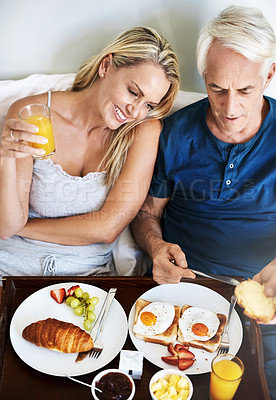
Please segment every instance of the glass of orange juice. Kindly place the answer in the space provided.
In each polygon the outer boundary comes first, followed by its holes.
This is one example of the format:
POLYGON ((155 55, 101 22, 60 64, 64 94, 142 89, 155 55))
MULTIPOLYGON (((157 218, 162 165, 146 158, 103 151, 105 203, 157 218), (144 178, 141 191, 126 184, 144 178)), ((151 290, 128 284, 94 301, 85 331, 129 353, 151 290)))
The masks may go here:
POLYGON ((232 400, 241 381, 244 371, 244 366, 241 360, 237 357, 233 355, 229 354, 220 354, 213 359, 211 366, 210 386, 209 399, 212 400, 232 400))
POLYGON ((19 118, 25 121, 38 127, 39 131, 35 134, 46 137, 49 141, 45 144, 41 144, 30 142, 30 145, 35 148, 45 149, 45 154, 42 156, 33 156, 36 158, 43 159, 48 158, 55 153, 55 146, 52 125, 50 115, 50 111, 49 107, 45 104, 31 104, 22 108, 19 112, 19 118))

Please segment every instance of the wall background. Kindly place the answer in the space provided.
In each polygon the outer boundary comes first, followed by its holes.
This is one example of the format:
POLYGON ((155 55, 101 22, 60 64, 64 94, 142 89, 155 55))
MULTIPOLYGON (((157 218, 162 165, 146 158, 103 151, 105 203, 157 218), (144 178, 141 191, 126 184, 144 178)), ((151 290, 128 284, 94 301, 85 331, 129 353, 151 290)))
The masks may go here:
MULTIPOLYGON (((203 83, 196 69, 195 52, 198 33, 203 24, 229 5, 242 5, 260 8, 276 32, 276 0, 141 0, 107 0, 103 1, 89 0, 0 0, 0 80, 23 78, 34 73, 59 73, 76 72, 82 63, 108 43, 122 31, 133 26, 142 25, 150 26, 156 29, 170 41, 179 59, 182 78, 181 88, 184 90, 206 92, 203 83)), ((276 76, 265 93, 276 98, 276 76)))

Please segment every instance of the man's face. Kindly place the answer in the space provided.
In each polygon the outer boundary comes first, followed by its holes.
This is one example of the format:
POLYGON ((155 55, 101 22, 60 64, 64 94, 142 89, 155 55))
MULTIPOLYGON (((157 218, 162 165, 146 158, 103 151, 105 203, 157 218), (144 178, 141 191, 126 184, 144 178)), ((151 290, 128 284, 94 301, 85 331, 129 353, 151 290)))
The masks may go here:
POLYGON ((211 46, 207 55, 206 66, 205 83, 211 108, 210 118, 207 117, 207 122, 211 130, 219 131, 219 135, 214 134, 226 142, 239 143, 248 140, 251 133, 255 134, 261 125, 262 119, 262 112, 264 104, 263 91, 268 85, 273 76, 274 68, 265 80, 261 75, 262 69, 262 63, 253 63, 243 56, 230 49, 223 46, 216 40, 211 46))

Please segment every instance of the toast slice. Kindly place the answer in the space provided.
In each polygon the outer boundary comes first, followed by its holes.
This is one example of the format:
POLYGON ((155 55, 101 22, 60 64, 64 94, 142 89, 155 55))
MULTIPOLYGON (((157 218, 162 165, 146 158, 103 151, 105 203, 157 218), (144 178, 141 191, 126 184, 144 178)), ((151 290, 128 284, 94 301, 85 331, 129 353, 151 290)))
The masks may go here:
POLYGON ((258 322, 267 323, 273 318, 276 311, 276 297, 266 297, 264 290, 264 285, 254 280, 249 279, 240 283, 235 289, 235 294, 237 297, 237 302, 240 307, 244 308, 244 314, 258 321, 258 322))
MULTIPOLYGON (((180 343, 184 345, 188 345, 190 347, 201 349, 211 353, 216 351, 218 349, 223 331, 226 324, 227 319, 225 315, 223 314, 218 313, 216 314, 220 322, 219 326, 215 335, 207 341, 193 340, 186 341, 183 336, 182 332, 179 327, 178 330, 178 335, 177 339, 180 343)), ((183 314, 185 310, 192 306, 188 305, 184 305, 182 308, 181 316, 183 314)))
MULTIPOLYGON (((176 340, 178 323, 180 315, 180 307, 178 306, 174 306, 175 310, 175 315, 172 323, 165 332, 158 334, 149 336, 147 335, 142 335, 134 332, 135 337, 146 342, 154 343, 159 344, 166 346, 170 343, 176 340)), ((142 299, 138 299, 136 302, 135 307, 135 311, 134 324, 136 324, 139 315, 142 309, 146 306, 152 302, 142 299)))

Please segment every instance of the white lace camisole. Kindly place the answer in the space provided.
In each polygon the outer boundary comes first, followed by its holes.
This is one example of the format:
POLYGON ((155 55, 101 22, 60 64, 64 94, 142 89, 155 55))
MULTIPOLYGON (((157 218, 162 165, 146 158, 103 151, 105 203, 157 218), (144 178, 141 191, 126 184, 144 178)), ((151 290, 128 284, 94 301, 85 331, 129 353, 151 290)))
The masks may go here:
MULTIPOLYGON (((16 276, 35 275, 85 276, 90 275, 115 275, 116 273, 112 257, 112 252, 115 242, 111 244, 99 243, 82 246, 70 246, 55 244, 43 241, 33 240, 18 236, 14 236, 7 240, 0 240, 0 276, 12 275, 16 276)), ((50 159, 40 160, 35 158, 34 162, 32 182, 30 193, 29 218, 50 218, 63 217, 91 212, 99 210, 105 202, 108 192, 105 182, 105 172, 91 172, 83 177, 68 175, 60 165, 54 164, 50 159)))

